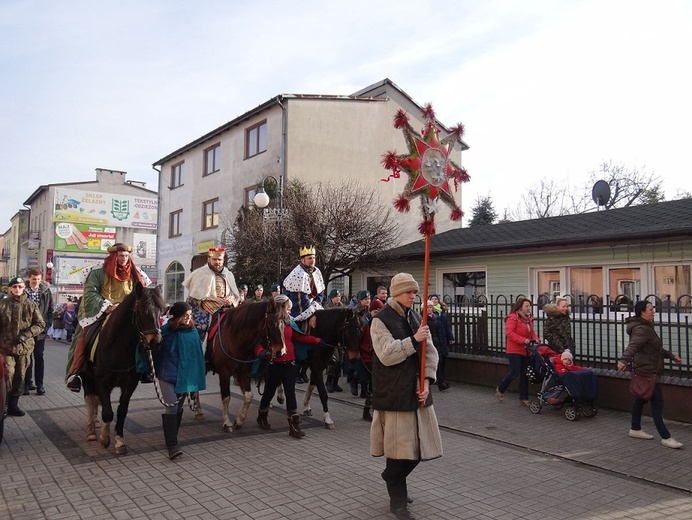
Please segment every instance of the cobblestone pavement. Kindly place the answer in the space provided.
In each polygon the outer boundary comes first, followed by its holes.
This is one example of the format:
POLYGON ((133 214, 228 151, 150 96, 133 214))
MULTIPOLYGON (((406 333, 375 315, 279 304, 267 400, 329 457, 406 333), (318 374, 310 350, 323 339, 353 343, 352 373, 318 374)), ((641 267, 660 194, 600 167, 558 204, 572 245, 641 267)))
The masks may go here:
MULTIPOLYGON (((14 520, 103 518, 108 519, 322 519, 389 519, 387 494, 380 476, 385 460, 368 455, 369 427, 361 418, 362 399, 351 395, 342 377, 343 393, 331 394, 330 409, 337 428, 328 431, 322 426, 319 400, 313 396, 314 417, 302 419, 306 436, 301 441, 289 437, 284 411, 277 404, 270 413, 271 432, 260 430, 255 423, 257 400, 251 405, 248 423, 238 432, 223 434, 217 378, 208 376, 209 389, 201 395, 206 419, 197 422, 186 408, 179 436, 185 454, 172 462, 165 455, 160 415, 162 410, 151 385, 141 385, 135 393, 127 420, 125 436, 130 452, 122 457, 85 440, 85 414, 81 395, 70 393, 62 383, 67 345, 49 340, 46 349, 47 371, 46 396, 23 396, 19 402, 28 412, 24 418, 6 418, 5 440, 0 448, 0 517, 14 520)), ((544 409, 538 416, 519 406, 516 394, 506 394, 504 403, 496 402, 491 389, 456 384, 443 394, 434 389, 435 406, 440 421, 445 452, 442 458, 420 464, 411 476, 409 490, 415 501, 410 510, 420 519, 692 519, 692 425, 667 421, 675 438, 687 445, 683 450, 663 448, 659 442, 628 439, 629 415, 601 409, 596 417, 568 422, 560 410, 544 409)), ((235 386, 231 408, 235 412, 240 404, 235 386)), ((643 427, 654 434, 653 422, 646 418, 643 427)), ((300 401, 305 385, 298 385, 300 401)))

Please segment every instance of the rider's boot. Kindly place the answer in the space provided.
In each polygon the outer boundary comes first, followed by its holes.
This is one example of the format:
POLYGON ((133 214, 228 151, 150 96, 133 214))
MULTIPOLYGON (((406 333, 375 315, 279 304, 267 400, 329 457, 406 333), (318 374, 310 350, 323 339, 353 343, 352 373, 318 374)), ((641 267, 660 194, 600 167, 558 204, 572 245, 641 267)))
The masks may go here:
POLYGON ((178 447, 177 434, 177 416, 172 414, 162 414, 162 419, 165 443, 168 450, 168 458, 172 460, 183 454, 182 450, 178 447))
POLYGON ((268 430, 272 428, 268 422, 268 409, 262 410, 264 409, 260 409, 258 413, 257 422, 261 429, 266 430, 268 430))
POLYGON ((295 413, 288 417, 288 422, 290 430, 289 431, 289 435, 295 438, 299 439, 304 437, 305 433, 300 429, 300 416, 295 413))

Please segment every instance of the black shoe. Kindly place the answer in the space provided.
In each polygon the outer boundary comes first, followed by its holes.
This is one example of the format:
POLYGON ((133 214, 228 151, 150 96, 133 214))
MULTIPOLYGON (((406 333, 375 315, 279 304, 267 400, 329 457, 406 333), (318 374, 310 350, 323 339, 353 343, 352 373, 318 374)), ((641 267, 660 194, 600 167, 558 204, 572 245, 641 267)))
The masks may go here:
POLYGON ((406 501, 408 504, 412 504, 414 501, 414 499, 409 495, 407 495, 406 500, 406 501))
POLYGON ((406 506, 398 508, 390 508, 390 510, 395 516, 399 520, 416 520, 416 518, 409 510, 406 506))
POLYGON ((358 387, 358 383, 355 381, 350 382, 351 392, 352 395, 357 397, 359 394, 358 387))
POLYGON ((143 373, 140 378, 140 383, 144 383, 145 384, 149 383, 153 383, 154 381, 150 373, 146 372, 148 373, 143 373))
POLYGON ((46 393, 43 385, 37 385, 36 395, 45 395, 45 393, 46 393))
POLYGON ((334 392, 343 392, 343 388, 338 385, 338 383, 335 383, 334 386, 334 392))
POLYGON ((450 388, 450 386, 449 384, 445 382, 442 382, 438 384, 438 387, 440 391, 444 391, 450 388))
POLYGON ((67 388, 71 390, 72 391, 77 393, 81 391, 81 381, 79 377, 77 376, 70 376, 72 377, 68 378, 67 384, 67 388))
POLYGON ((25 387, 24 391, 22 395, 25 396, 30 395, 30 392, 29 387, 25 387))
POLYGON ((29 391, 34 391, 38 388, 37 387, 33 382, 30 382, 27 386, 26 384, 26 389, 31 390, 29 391))

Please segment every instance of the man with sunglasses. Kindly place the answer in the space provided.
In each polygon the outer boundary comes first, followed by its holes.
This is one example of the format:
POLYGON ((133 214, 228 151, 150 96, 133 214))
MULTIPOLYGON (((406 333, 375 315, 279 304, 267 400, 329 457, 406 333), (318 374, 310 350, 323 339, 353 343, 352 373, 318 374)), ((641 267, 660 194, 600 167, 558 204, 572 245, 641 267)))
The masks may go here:
POLYGON ((9 283, 9 296, 0 302, 0 352, 4 358, 3 362, 6 367, 6 379, 8 391, 8 401, 7 412, 9 416, 23 417, 26 413, 18 405, 19 397, 23 394, 26 372, 34 346, 34 338, 44 332, 46 324, 37 305, 29 298, 25 291, 25 280, 21 277, 14 277, 9 283))

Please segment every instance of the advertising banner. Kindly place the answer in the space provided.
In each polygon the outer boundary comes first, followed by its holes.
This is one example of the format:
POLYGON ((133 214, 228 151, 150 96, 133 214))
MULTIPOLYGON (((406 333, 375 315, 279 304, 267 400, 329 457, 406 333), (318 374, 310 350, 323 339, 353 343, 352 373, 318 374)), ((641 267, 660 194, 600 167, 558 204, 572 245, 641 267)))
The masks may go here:
POLYGON ((55 250, 59 251, 89 253, 106 253, 108 248, 116 242, 116 228, 94 225, 62 222, 55 225, 55 250))
POLYGON ((105 226, 155 229, 157 224, 158 202, 156 198, 149 198, 79 190, 67 187, 55 187, 55 194, 53 220, 57 222, 67 222, 105 226))
POLYGON ((77 285, 81 286, 85 280, 84 270, 93 266, 103 261, 103 258, 88 258, 68 257, 63 256, 54 258, 57 264, 54 267, 53 278, 54 283, 61 285, 77 285))
POLYGON ((133 257, 136 261, 137 266, 145 262, 142 261, 147 261, 146 263, 156 263, 156 252, 157 238, 155 234, 135 233, 133 235, 133 257))

